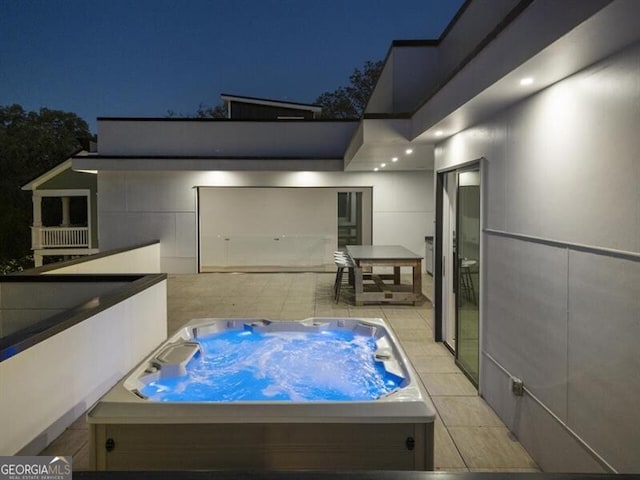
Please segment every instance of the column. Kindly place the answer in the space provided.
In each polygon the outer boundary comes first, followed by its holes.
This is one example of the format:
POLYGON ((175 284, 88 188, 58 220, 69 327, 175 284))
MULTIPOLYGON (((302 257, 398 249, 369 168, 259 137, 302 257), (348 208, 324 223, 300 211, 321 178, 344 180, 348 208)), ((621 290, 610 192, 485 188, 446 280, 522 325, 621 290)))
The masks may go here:
POLYGON ((70 223, 70 207, 69 209, 70 201, 70 197, 61 197, 62 205, 62 222, 61 226, 64 227, 69 227, 70 223))
POLYGON ((42 225, 41 207, 42 201, 42 197, 35 191, 33 191, 32 199, 33 203, 33 227, 41 227, 42 225))
POLYGON ((32 235, 32 249, 35 250, 41 248, 41 238, 42 216, 41 212, 42 198, 39 193, 34 190, 32 194, 33 210, 33 224, 31 229, 32 235))

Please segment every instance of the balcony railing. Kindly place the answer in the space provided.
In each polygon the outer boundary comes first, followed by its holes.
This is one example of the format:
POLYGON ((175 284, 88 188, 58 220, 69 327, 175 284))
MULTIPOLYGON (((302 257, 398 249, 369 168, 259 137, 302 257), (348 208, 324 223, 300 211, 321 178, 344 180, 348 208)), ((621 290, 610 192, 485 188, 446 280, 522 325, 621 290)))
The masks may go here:
POLYGON ((32 227, 32 237, 33 249, 60 248, 89 247, 89 227, 32 227))

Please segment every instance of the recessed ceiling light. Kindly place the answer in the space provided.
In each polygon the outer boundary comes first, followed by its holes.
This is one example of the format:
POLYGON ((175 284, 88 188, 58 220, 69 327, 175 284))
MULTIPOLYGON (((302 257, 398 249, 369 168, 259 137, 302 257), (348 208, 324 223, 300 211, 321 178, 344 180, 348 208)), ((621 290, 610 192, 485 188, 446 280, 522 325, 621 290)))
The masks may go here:
POLYGON ((519 83, 520 83, 521 86, 526 86, 531 85, 534 81, 535 80, 531 77, 524 77, 526 78, 522 78, 519 83))
POLYGON ((398 161, 398 157, 394 157, 390 160, 392 160, 392 162, 396 162, 398 161))
POLYGON ((408 156, 409 155, 413 153, 413 149, 407 149, 406 148, 405 152, 408 156))
POLYGON ((442 130, 439 130, 435 132, 435 136, 439 137, 443 135, 444 134, 442 130))
POLYGON ((375 169, 374 167, 374 172, 380 171, 378 170, 380 169, 376 167, 375 169))
POLYGON ((382 168, 386 167, 386 163, 381 163, 380 167, 382 168))

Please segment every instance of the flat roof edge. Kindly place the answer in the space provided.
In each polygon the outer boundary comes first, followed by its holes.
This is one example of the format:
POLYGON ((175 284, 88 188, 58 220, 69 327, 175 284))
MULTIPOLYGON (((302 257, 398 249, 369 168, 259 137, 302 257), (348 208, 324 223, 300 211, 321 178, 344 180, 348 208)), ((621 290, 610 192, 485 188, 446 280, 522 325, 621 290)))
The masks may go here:
POLYGON ((336 119, 327 118, 307 119, 245 119, 209 118, 187 117, 97 117, 97 121, 102 122, 118 121, 121 122, 127 121, 136 122, 183 122, 226 123, 240 123, 244 122, 249 123, 330 123, 355 123, 359 122, 360 118, 336 119))

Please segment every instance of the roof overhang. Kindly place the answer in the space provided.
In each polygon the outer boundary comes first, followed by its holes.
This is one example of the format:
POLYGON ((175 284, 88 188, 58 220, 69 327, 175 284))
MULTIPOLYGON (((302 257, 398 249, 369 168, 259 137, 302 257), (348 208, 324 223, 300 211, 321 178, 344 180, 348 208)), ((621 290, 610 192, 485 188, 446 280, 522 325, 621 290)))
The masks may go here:
POLYGON ((603 59, 630 44, 640 39, 637 21, 640 15, 640 3, 633 0, 568 0, 561 2, 537 0, 514 19, 452 78, 430 96, 412 116, 412 131, 409 138, 413 141, 437 142, 489 118, 501 110, 603 59), (522 85, 520 81, 526 78, 534 80, 530 85, 522 85))
MULTIPOLYGON (((72 168, 72 160, 76 155, 80 156, 86 154, 86 151, 80 150, 71 157, 50 169, 41 175, 21 187, 21 190, 30 191, 36 190, 41 185, 56 177, 63 172, 72 168)), ((92 173, 94 172, 81 171, 84 173, 92 173)))
POLYGON ((324 158, 312 157, 308 158, 296 157, 223 157, 201 156, 167 156, 139 155, 135 156, 127 155, 89 155, 73 157, 73 169, 79 171, 93 170, 102 171, 343 171, 343 157, 324 158))
MULTIPOLYGON (((640 2, 633 0, 524 0, 508 3, 511 8, 502 19, 492 18, 494 24, 489 33, 466 55, 457 54, 460 61, 411 113, 366 113, 362 121, 218 121, 191 119, 97 119, 101 142, 99 154, 73 157, 73 169, 78 170, 260 170, 370 171, 374 169, 403 170, 433 169, 434 144, 495 115, 499 111, 640 40, 636 19, 640 17, 640 2), (520 80, 526 77, 534 78, 530 85, 521 85, 520 80)), ((420 51, 431 51, 432 44, 401 46, 407 53, 406 58, 420 51)), ((455 38, 469 28, 474 18, 463 18, 457 24, 461 30, 448 32, 455 38)), ((461 16, 470 15, 475 11, 468 7, 461 16)), ((38 179, 22 188, 28 190, 38 179)), ((377 102, 385 104, 384 99, 377 98, 377 102)))
POLYGON ((448 78, 435 87, 414 112, 382 115, 365 115, 350 141, 345 157, 345 170, 372 170, 407 148, 419 154, 413 157, 414 164, 393 164, 391 168, 433 168, 433 146, 444 139, 491 117, 501 110, 603 59, 628 45, 640 40, 640 31, 637 27, 637 20, 640 16, 640 2, 633 0, 535 0, 521 3, 522 8, 515 10, 496 26, 471 54, 466 57, 448 78), (519 81, 528 77, 533 78, 531 85, 521 85, 519 81))
POLYGON ((400 170, 432 170, 434 165, 434 145, 430 142, 410 141, 411 127, 411 118, 368 118, 364 117, 361 122, 351 140, 345 155, 345 171, 371 171, 375 169, 400 170))
POLYGON ((21 187, 22 190, 35 190, 39 186, 53 178, 61 173, 66 170, 72 168, 72 162, 71 158, 62 162, 28 183, 21 187))

